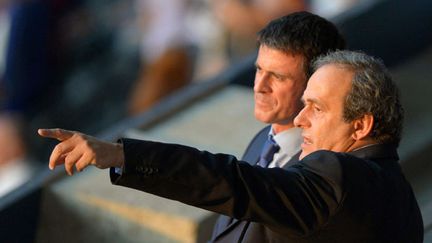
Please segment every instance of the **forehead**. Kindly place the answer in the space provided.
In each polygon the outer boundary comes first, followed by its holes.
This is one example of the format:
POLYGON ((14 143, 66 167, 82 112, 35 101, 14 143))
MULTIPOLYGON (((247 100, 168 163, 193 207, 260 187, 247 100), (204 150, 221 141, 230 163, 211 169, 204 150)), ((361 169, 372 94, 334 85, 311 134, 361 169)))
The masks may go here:
POLYGON ((303 55, 284 51, 276 49, 264 45, 260 45, 257 59, 257 63, 265 62, 266 63, 276 67, 295 68, 303 68, 303 64, 305 59, 303 55), (289 62, 289 66, 285 65, 289 62))
POLYGON ((352 78, 354 77, 354 73, 350 70, 341 66, 334 64, 328 64, 321 67, 315 71, 309 80, 307 87, 304 93, 304 99, 312 98, 331 102, 344 100, 351 88, 352 82, 352 78))

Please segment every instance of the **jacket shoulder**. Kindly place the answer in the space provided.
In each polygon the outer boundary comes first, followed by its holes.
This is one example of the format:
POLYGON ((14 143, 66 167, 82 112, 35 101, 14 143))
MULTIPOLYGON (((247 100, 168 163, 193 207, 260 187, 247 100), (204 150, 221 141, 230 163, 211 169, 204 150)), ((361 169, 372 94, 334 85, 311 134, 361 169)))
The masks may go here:
POLYGON ((257 133, 251 141, 245 151, 245 152, 242 157, 242 160, 247 162, 252 165, 256 164, 257 161, 261 152, 262 147, 265 142, 270 131, 271 126, 266 126, 257 133))

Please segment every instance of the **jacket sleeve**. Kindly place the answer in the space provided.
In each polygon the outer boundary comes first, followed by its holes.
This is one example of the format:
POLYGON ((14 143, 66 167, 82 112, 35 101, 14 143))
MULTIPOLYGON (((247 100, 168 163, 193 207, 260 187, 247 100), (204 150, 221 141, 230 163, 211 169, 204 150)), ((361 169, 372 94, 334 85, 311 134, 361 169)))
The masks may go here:
POLYGON ((233 217, 242 220, 248 220, 261 223, 277 232, 304 235, 326 223, 330 216, 336 212, 342 196, 341 175, 341 170, 338 159, 335 153, 327 152, 316 153, 309 156, 299 163, 287 169, 273 168, 264 168, 252 166, 245 162, 239 161, 233 156, 224 154, 215 154, 180 145, 127 139, 122 139, 125 157, 125 164, 121 175, 111 169, 110 175, 113 184, 132 188, 233 217))

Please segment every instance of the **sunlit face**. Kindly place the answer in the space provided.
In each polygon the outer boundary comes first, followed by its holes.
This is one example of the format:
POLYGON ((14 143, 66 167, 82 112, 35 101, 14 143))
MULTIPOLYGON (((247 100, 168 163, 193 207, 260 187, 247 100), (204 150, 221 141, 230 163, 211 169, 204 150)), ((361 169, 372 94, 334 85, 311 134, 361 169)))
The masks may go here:
POLYGON ((300 99, 306 85, 306 78, 303 64, 305 58, 301 55, 295 55, 287 53, 261 45, 256 62, 256 71, 254 87, 255 109, 255 117, 260 121, 272 124, 273 129, 276 133, 287 129, 293 127, 293 120, 302 107, 302 103, 300 99))
POLYGON ((294 124, 303 129, 302 134, 303 138, 301 158, 317 150, 329 150, 337 152, 347 152, 352 150, 356 142, 353 137, 354 129, 353 122, 347 122, 343 120, 343 114, 344 100, 351 88, 353 75, 352 71, 339 67, 333 64, 328 64, 318 69, 310 78, 302 98, 305 106, 294 120, 294 124))

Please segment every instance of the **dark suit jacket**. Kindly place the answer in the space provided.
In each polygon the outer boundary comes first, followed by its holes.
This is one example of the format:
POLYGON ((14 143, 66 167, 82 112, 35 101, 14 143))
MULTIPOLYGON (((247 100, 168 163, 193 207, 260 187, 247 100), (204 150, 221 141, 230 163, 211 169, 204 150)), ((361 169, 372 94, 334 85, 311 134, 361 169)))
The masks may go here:
MULTIPOLYGON (((262 224, 248 221, 244 221, 238 220, 226 215, 221 215, 216 222, 213 232, 212 236, 209 242, 235 242, 244 237, 244 234, 247 230, 248 234, 247 237, 254 239, 260 238, 259 236, 255 236, 256 234, 261 235, 265 230, 265 226, 262 224)), ((243 161, 247 162, 252 165, 256 165, 259 160, 260 153, 262 149, 270 131, 271 126, 267 126, 259 131, 251 141, 246 150, 242 158, 243 161)), ((287 167, 298 161, 299 154, 297 154, 284 166, 287 167)))
POLYGON ((241 160, 247 162, 252 165, 256 165, 259 160, 259 157, 262 149, 270 131, 271 126, 267 126, 258 132, 249 144, 241 160))
POLYGON ((117 174, 111 169, 111 179, 112 183, 140 190, 239 219, 246 225, 248 221, 259 223, 240 228, 214 240, 224 242, 407 242, 423 242, 423 224, 417 203, 410 186, 404 177, 399 166, 396 148, 390 145, 374 145, 349 153, 338 153, 327 151, 318 151, 310 154, 297 163, 285 169, 276 168, 266 169, 243 162, 230 155, 209 153, 185 146, 127 139, 123 139, 125 162, 122 175, 117 174))

